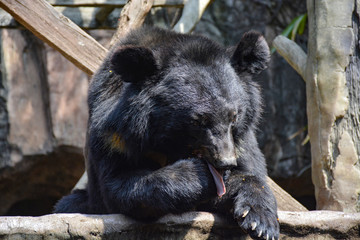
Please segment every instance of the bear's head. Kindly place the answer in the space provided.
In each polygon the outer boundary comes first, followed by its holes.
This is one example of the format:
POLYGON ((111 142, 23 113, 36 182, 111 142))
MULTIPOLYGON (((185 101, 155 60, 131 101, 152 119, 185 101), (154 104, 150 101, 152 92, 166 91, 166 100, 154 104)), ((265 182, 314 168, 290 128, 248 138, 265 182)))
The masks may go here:
POLYGON ((115 131, 120 133, 125 143, 128 154, 137 155, 149 152, 159 152, 167 156, 170 161, 195 156, 203 158, 216 168, 229 168, 236 165, 238 156, 241 152, 241 145, 242 137, 251 128, 255 127, 261 107, 261 100, 257 86, 251 79, 251 75, 256 74, 265 69, 269 60, 269 48, 263 37, 258 32, 247 32, 235 48, 225 49, 207 38, 190 36, 181 39, 165 46, 150 48, 128 45, 122 46, 115 50, 110 60, 112 71, 122 78, 124 90, 120 97, 117 109, 110 117, 114 123, 115 131))

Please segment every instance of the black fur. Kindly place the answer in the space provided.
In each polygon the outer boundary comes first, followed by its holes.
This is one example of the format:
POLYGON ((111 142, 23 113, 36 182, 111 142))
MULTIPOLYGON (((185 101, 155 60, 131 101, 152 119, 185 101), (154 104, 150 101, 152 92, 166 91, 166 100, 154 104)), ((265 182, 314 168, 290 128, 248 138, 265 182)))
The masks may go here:
POLYGON ((154 28, 142 28, 132 32, 112 49, 102 65, 91 81, 88 100, 89 110, 87 149, 87 169, 89 181, 86 191, 77 191, 59 201, 55 208, 55 212, 76 212, 96 214, 121 213, 143 220, 153 220, 167 213, 180 213, 191 210, 202 209, 210 210, 233 216, 242 228, 254 238, 278 238, 279 230, 276 201, 266 182, 267 175, 264 158, 260 151, 254 134, 261 110, 261 99, 258 87, 251 79, 251 75, 259 72, 266 67, 269 57, 269 49, 264 39, 260 34, 253 32, 245 34, 237 47, 226 49, 205 37, 190 35, 183 35, 168 31, 154 28), (206 163, 211 164, 220 171, 225 171, 224 177, 227 193, 221 198, 217 198, 215 183, 206 163))
POLYGON ((116 50, 111 59, 111 69, 116 73, 120 75, 123 81, 136 83, 137 82, 142 82, 155 73, 157 69, 156 65, 156 61, 150 49, 142 47, 130 46, 123 46, 116 49, 116 50))

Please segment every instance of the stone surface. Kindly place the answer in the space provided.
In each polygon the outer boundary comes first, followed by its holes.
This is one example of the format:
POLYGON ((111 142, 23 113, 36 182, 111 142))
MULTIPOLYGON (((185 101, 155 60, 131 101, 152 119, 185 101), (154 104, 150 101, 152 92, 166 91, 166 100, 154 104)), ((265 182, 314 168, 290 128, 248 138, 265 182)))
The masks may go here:
POLYGON ((47 50, 44 44, 30 33, 24 30, 1 30, 1 55, 2 69, 0 89, 1 98, 0 119, 0 215, 37 215, 51 212, 52 207, 56 200, 68 193, 81 175, 84 168, 82 152, 87 116, 86 98, 87 90, 87 77, 56 53, 47 50), (52 71, 48 76, 48 70, 52 71))
POLYGON ((2 131, 2 137, 7 143, 7 149, 2 150, 9 153, 0 160, 0 166, 13 166, 21 160, 23 154, 27 155, 44 153, 51 151, 52 145, 51 130, 48 121, 48 110, 45 105, 46 97, 46 92, 44 84, 46 81, 46 71, 44 61, 46 58, 43 51, 44 47, 40 41, 27 42, 32 38, 29 33, 15 30, 4 30, 1 35, 2 41, 1 45, 2 51, 2 89, 5 93, 3 99, 2 114, 6 115, 7 126, 6 131, 2 131))
POLYGON ((46 48, 47 60, 47 65, 50 105, 51 117, 53 133, 56 140, 56 144, 76 147, 82 149, 84 145, 84 141, 86 132, 88 113, 87 99, 88 83, 90 77, 76 67, 56 51, 49 47, 46 48))
MULTIPOLYGON (((155 222, 151 223, 141 223, 122 215, 91 215, 69 214, 56 214, 37 217, 0 217, 0 239, 15 240, 25 239, 27 240, 44 239, 149 239, 183 239, 187 240, 224 239, 249 239, 234 221, 222 217, 218 215, 205 212, 189 212, 181 215, 167 215, 155 222)), ((279 219, 281 226, 281 234, 280 239, 360 239, 359 231, 360 221, 360 214, 347 214, 339 212, 321 211, 314 211, 312 212, 279 212, 279 219)))

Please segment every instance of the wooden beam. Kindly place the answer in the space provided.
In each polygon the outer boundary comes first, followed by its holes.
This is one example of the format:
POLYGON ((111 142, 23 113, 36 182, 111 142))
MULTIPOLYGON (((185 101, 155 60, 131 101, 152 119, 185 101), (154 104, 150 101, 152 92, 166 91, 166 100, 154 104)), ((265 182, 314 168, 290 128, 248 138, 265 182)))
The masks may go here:
POLYGON ((120 16, 117 30, 113 36, 110 43, 110 47, 114 45, 120 38, 125 36, 129 31, 141 27, 148 13, 151 9, 153 5, 154 1, 154 0, 143 1, 133 0, 129 0, 122 10, 120 16))
MULTIPOLYGON (((127 0, 47 0, 51 5, 56 6, 78 7, 82 6, 101 7, 105 6, 118 7, 123 7, 127 2, 127 0)), ((182 7, 185 5, 188 0, 155 0, 153 6, 156 7, 182 7)))
POLYGON ((0 7, 8 12, 20 23, 32 32, 38 37, 58 51, 78 67, 88 74, 91 75, 97 70, 107 53, 107 50, 69 19, 54 9, 49 3, 44 0, 39 0, 35 1, 31 0, 0 0, 0 7))
POLYGON ((306 68, 307 58, 307 54, 303 51, 299 45, 298 45, 293 41, 285 37, 286 36, 279 35, 274 39, 273 44, 273 45, 281 56, 283 56, 285 60, 289 63, 304 80, 305 81, 306 68))
POLYGON ((194 28, 206 9, 213 0, 189 0, 187 4, 184 7, 182 15, 178 22, 176 24, 173 28, 174 31, 182 33, 190 33, 194 28))
POLYGON ((284 211, 301 212, 308 211, 306 207, 305 207, 295 199, 288 193, 278 185, 270 178, 268 176, 267 181, 268 185, 269 185, 273 192, 276 198, 278 206, 278 210, 280 211, 284 211))

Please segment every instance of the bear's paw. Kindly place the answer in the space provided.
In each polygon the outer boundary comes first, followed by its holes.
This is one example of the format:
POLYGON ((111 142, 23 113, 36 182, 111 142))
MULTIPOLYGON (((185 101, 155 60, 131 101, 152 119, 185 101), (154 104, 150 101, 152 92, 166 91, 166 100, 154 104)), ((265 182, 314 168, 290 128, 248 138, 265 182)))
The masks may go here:
POLYGON ((242 200, 238 200, 235 206, 234 212, 234 216, 238 223, 241 228, 246 232, 254 239, 268 239, 270 240, 275 239, 279 239, 279 224, 277 215, 276 211, 271 208, 263 201, 258 201, 254 205, 254 201, 249 201, 245 198, 242 200))

